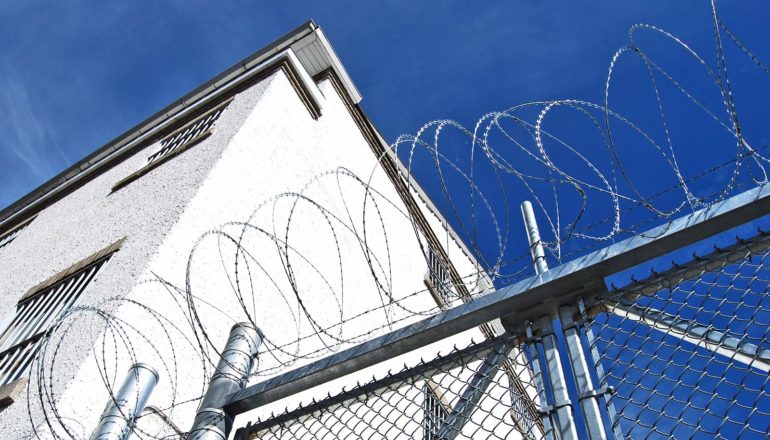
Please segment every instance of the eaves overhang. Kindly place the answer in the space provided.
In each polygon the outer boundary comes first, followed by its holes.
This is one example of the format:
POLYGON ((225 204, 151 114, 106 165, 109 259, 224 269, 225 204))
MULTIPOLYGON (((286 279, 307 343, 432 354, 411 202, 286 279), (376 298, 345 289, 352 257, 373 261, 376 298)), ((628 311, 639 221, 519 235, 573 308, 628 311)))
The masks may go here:
POLYGON ((318 89, 310 78, 328 69, 334 71, 351 100, 356 103, 360 102, 362 97, 319 26, 310 20, 206 82, 127 131, 10 205, 0 211, 0 233, 59 199, 92 177, 108 169, 116 163, 113 159, 138 147, 156 134, 186 115, 274 65, 277 59, 285 60, 293 66, 300 67, 301 80, 313 100, 320 101, 318 89))

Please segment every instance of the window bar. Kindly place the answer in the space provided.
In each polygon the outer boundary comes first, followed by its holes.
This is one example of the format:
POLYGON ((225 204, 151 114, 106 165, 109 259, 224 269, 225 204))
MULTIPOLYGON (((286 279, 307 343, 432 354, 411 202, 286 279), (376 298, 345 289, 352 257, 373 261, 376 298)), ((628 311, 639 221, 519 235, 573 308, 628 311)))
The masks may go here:
POLYGON ((423 437, 424 440, 439 440, 439 429, 445 421, 447 417, 447 411, 440 399, 427 382, 423 386, 423 437))
POLYGON ((205 115, 204 115, 165 139, 161 141, 161 148, 156 152, 148 157, 147 164, 152 163, 183 147, 198 138, 206 132, 209 131, 227 106, 226 104, 205 115))
POLYGON ((35 217, 25 220, 14 227, 8 231, 4 235, 0 235, 0 249, 1 249, 7 246, 16 239, 21 232, 30 224, 35 217))
POLYGON ((90 284, 109 258, 104 257, 58 282, 41 290, 17 305, 17 314, 0 337, 0 386, 17 379, 26 373, 30 367, 47 331, 56 320, 77 301, 80 296, 90 284))

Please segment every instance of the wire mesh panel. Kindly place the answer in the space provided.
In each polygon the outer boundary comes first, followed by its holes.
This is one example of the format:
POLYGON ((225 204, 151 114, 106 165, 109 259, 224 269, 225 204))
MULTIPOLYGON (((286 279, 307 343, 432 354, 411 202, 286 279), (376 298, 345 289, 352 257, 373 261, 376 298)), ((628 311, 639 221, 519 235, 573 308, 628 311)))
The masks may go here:
POLYGON ((612 292, 601 304, 602 311, 591 318, 595 349, 604 372, 603 385, 615 388, 608 400, 615 411, 614 424, 626 438, 718 438, 741 439, 766 438, 770 435, 770 331, 770 264, 769 237, 764 233, 755 238, 653 276, 649 279, 612 292))
MULTIPOLYGON (((520 379, 531 377, 524 356, 514 340, 507 336, 501 336, 448 354, 372 381, 314 403, 258 422, 239 433, 240 438, 261 439, 345 439, 361 438, 382 439, 499 439, 540 438, 542 430, 537 422, 537 413, 531 408, 521 408, 521 388, 512 384, 523 381, 510 380, 514 375, 520 379)), ((527 400, 531 402, 535 391, 533 383, 524 382, 524 392, 529 393, 527 400)))

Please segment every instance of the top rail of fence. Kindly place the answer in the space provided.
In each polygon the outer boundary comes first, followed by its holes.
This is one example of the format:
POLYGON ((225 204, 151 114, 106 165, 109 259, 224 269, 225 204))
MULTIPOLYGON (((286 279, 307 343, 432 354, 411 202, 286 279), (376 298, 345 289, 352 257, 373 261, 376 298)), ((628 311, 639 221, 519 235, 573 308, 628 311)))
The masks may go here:
POLYGON ((473 301, 453 308, 312 363, 248 387, 229 396, 225 411, 233 416, 303 391, 467 330, 500 317, 510 323, 523 323, 559 306, 575 300, 578 296, 591 296, 605 291, 604 278, 759 218, 770 213, 770 185, 762 185, 660 226, 532 277, 477 298, 473 301))

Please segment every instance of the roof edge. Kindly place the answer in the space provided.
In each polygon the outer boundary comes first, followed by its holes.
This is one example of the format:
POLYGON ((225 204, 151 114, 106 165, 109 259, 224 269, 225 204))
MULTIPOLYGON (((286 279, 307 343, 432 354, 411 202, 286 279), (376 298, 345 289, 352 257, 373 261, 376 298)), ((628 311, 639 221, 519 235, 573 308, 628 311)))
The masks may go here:
MULTIPOLYGON (((23 220, 28 212, 39 212, 39 208, 48 200, 66 191, 69 186, 87 174, 98 171, 103 164, 117 153, 125 151, 128 147, 145 140, 159 129, 185 114, 194 106, 207 102, 214 93, 230 86, 245 76, 250 76, 261 69, 265 63, 291 48, 294 44, 307 37, 314 36, 318 39, 332 61, 331 66, 343 81, 347 91, 354 100, 361 101, 361 96, 339 59, 321 31, 320 27, 311 19, 225 70, 126 131, 111 141, 72 165, 0 211, 0 232, 23 220)), ((296 57, 290 56, 298 65, 296 57)))

